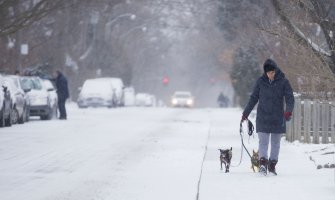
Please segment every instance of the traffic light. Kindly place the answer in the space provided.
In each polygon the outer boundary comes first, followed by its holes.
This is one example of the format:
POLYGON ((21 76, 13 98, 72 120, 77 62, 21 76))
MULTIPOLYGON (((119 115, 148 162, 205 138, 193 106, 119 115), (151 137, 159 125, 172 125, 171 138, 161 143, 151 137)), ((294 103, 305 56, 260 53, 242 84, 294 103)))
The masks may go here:
POLYGON ((165 78, 164 76, 162 82, 164 85, 168 85, 169 81, 169 79, 166 75, 165 78))
POLYGON ((209 81, 211 85, 213 85, 218 81, 214 78, 210 78, 209 81))

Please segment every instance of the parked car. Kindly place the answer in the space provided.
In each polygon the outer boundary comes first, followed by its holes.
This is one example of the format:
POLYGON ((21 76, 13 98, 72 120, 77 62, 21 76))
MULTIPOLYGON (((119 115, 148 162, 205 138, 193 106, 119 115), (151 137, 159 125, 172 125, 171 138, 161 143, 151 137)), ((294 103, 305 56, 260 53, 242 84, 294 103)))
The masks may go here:
POLYGON ((51 101, 50 101, 48 92, 44 84, 42 79, 38 77, 32 76, 31 77, 27 76, 28 77, 22 77, 21 80, 24 85, 28 85, 31 87, 31 91, 28 94, 29 99, 30 103, 30 116, 39 116, 43 120, 48 120, 52 119, 53 116, 55 116, 54 111, 52 108, 51 101))
POLYGON ((28 93, 32 90, 31 86, 32 87, 30 82, 24 81, 27 79, 24 77, 19 76, 20 87, 22 88, 25 93, 25 100, 27 105, 25 118, 24 121, 27 122, 28 122, 30 118, 29 119, 30 115, 30 108, 31 106, 29 94, 28 93))
POLYGON ((147 94, 145 93, 137 93, 135 99, 135 105, 138 106, 145 106, 147 101, 147 94))
POLYGON ((156 106, 156 100, 155 96, 152 95, 147 93, 137 93, 135 98, 135 102, 136 106, 145 106, 147 107, 156 106))
POLYGON ((58 98, 55 87, 54 86, 51 81, 47 79, 43 79, 43 83, 48 92, 48 96, 50 101, 50 105, 52 110, 53 116, 55 119, 57 116, 58 102, 58 98))
POLYGON ((192 92, 186 91, 177 91, 172 95, 171 99, 171 103, 173 107, 193 107, 194 105, 194 98, 191 93, 192 92))
POLYGON ((8 89, 5 85, 4 83, 4 79, 2 75, 0 75, 0 127, 9 126, 13 125, 12 124, 11 115, 11 106, 12 102, 10 93, 8 89))
POLYGON ((7 86, 11 96, 12 102, 11 107, 12 105, 12 112, 11 119, 13 124, 19 123, 20 124, 24 123, 26 118, 27 112, 28 109, 29 111, 29 101, 26 92, 29 90, 24 91, 21 86, 19 76, 6 76, 4 77, 5 85, 7 86))
POLYGON ((135 106, 135 91, 133 87, 128 87, 124 89, 123 94, 123 102, 124 106, 135 106))
POLYGON ((24 91, 24 96, 26 108, 25 117, 24 121, 28 121, 30 120, 26 120, 29 119, 30 99, 29 101, 28 92, 32 91, 31 90, 31 89, 29 85, 23 85, 23 84, 21 80, 22 77, 20 76, 14 75, 10 75, 12 76, 7 76, 14 80, 14 82, 15 86, 19 88, 20 92, 24 91))
POLYGON ((122 104, 123 87, 123 83, 121 79, 117 78, 98 78, 94 79, 89 79, 85 81, 80 91, 77 102, 79 108, 94 107, 114 107, 121 106, 122 104))
POLYGON ((155 107, 156 107, 156 97, 155 96, 151 94, 147 94, 146 105, 146 106, 155 107))
POLYGON ((125 89, 123 82, 121 78, 118 78, 113 77, 109 78, 100 78, 106 80, 106 81, 110 81, 110 82, 112 85, 114 92, 115 90, 116 102, 117 106, 124 106, 123 98, 124 92, 124 87, 125 89))

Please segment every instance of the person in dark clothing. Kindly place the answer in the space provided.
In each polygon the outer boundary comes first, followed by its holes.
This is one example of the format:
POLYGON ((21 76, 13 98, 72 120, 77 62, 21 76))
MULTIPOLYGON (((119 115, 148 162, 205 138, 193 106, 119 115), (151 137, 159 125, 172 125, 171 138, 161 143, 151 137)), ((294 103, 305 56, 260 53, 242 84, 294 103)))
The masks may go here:
POLYGON ((221 92, 218 97, 217 101, 219 105, 219 107, 227 107, 228 105, 228 98, 221 92))
POLYGON ((19 70, 15 70, 14 75, 18 76, 22 75, 21 74, 19 70))
POLYGON ((268 171, 276 175, 276 171, 275 167, 278 161, 280 146, 280 141, 282 134, 286 133, 286 121, 290 121, 294 107, 294 100, 293 91, 289 82, 285 77, 285 75, 279 68, 275 62, 271 59, 267 59, 263 65, 264 73, 257 81, 248 103, 245 108, 242 115, 242 122, 247 119, 254 106, 258 103, 256 121, 256 132, 258 133, 259 143, 260 173, 266 175, 268 171), (271 146, 270 155, 268 161, 268 148, 270 139, 271 137, 271 146), (286 105, 284 111, 284 103, 286 105))
POLYGON ((69 98, 68 82, 67 81, 66 77, 58 70, 56 72, 56 77, 55 82, 57 91, 58 101, 58 106, 60 114, 60 115, 59 119, 64 120, 68 119, 67 118, 67 115, 65 105, 66 99, 69 98))

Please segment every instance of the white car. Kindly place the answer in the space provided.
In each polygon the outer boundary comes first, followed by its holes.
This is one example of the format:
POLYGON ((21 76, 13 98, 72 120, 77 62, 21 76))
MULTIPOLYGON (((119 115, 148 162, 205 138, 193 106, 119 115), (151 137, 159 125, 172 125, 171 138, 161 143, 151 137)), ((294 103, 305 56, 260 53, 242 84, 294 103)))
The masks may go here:
POLYGON ((155 96, 152 95, 147 93, 137 93, 135 98, 135 102, 136 106, 145 106, 147 107, 156 106, 156 100, 155 96))
POLYGON ((113 77, 115 78, 101 78, 111 82, 114 92, 115 91, 117 106, 124 106, 124 102, 122 101, 124 93, 124 87, 125 89, 123 82, 121 78, 117 78, 113 77))
POLYGON ((85 81, 81 89, 77 102, 79 108, 92 107, 116 107, 122 105, 123 87, 123 83, 121 79, 117 78, 97 78, 95 79, 89 79, 85 81))
POLYGON ((154 95, 150 94, 147 95, 146 106, 156 107, 156 97, 154 95))
POLYGON ((186 91, 177 91, 172 95, 171 99, 171 103, 173 107, 193 107, 194 105, 194 98, 191 93, 192 92, 186 91))
POLYGON ((31 77, 21 77, 21 82, 25 85, 29 85, 31 89, 32 90, 28 93, 28 97, 30 101, 30 116, 39 116, 43 120, 48 120, 52 119, 52 117, 56 115, 53 110, 52 107, 48 92, 44 84, 42 79, 38 77, 33 76, 31 77))
POLYGON ((135 106, 135 92, 134 88, 130 87, 128 87, 124 89, 123 100, 124 107, 125 106, 135 106))
POLYGON ((147 98, 147 94, 145 93, 137 93, 135 99, 135 105, 138 106, 146 106, 147 98))
POLYGON ((4 76, 5 84, 8 88, 11 96, 12 102, 12 110, 11 119, 13 124, 19 123, 20 124, 24 123, 26 121, 30 106, 30 102, 27 95, 29 94, 25 93, 31 91, 28 89, 23 89, 22 85, 21 85, 19 76, 10 75, 10 76, 4 76))

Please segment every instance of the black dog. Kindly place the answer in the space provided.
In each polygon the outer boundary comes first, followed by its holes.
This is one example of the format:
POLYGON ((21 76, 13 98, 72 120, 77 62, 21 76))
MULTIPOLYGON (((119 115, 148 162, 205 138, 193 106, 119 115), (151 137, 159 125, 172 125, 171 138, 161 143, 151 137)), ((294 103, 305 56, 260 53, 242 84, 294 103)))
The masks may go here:
POLYGON ((222 166, 223 163, 225 166, 225 171, 226 173, 229 172, 229 169, 232 157, 232 146, 230 149, 222 150, 224 149, 219 149, 220 153, 220 160, 221 166, 221 170, 223 169, 222 166))

